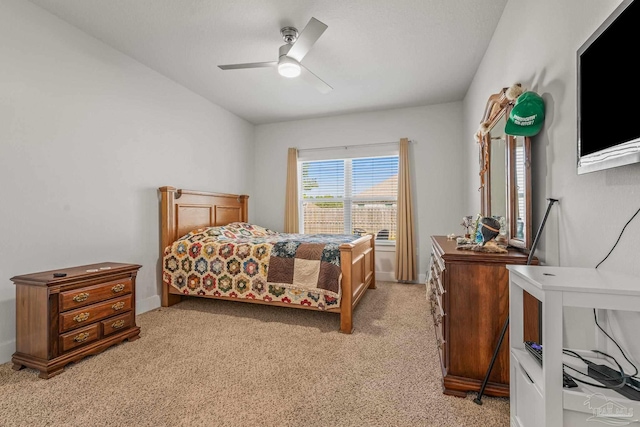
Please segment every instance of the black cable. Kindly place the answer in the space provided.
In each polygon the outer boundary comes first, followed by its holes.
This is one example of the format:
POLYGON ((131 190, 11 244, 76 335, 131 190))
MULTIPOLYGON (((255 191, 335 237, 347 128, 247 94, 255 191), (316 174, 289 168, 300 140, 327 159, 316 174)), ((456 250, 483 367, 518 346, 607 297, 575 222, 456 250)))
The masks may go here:
POLYGON ((627 383, 627 379, 633 377, 630 375, 626 375, 622 367, 614 357, 609 355, 608 354, 598 350, 590 350, 595 353, 600 354, 614 361, 614 362, 618 367, 619 369, 618 374, 620 374, 620 378, 615 378, 615 380, 619 380, 622 381, 621 386, 623 386, 627 383))
POLYGON ((629 224, 640 212, 640 207, 635 213, 627 222, 620 233, 616 241, 611 249, 607 255, 597 264, 595 268, 597 269, 609 256, 613 251, 617 245, 621 238, 626 228, 629 224))
MULTIPOLYGON (((639 372, 637 366, 631 362, 622 349, 618 344, 598 323, 597 318, 595 320, 596 324, 601 331, 615 344, 625 359, 634 369, 635 373, 626 377, 635 378, 639 372)), ((601 354, 614 360, 615 362, 615 358, 605 353, 598 350, 592 350, 593 352, 601 354)), ((594 310, 594 318, 595 316, 595 308, 594 310)))
MULTIPOLYGON (((639 372, 637 367, 631 362, 624 352, 619 344, 602 328, 598 322, 597 317, 596 308, 593 309, 595 323, 602 333, 614 343, 621 353, 627 362, 634 368, 635 372, 633 375, 627 375, 626 378, 636 378, 639 372)), ((596 265, 596 269, 608 258, 615 248, 619 242, 626 228, 632 221, 640 212, 640 208, 639 208, 626 223, 622 229, 616 241, 606 256, 596 265)), ((616 360, 610 356, 606 355, 606 354, 596 350, 593 351, 599 353, 611 358, 620 366, 616 360)))
POLYGON ((578 358, 584 361, 584 359, 577 353, 571 350, 565 349, 563 349, 563 353, 575 358, 578 358))
MULTIPOLYGON (((569 377, 575 381, 591 386, 598 388, 609 389, 613 388, 605 385, 599 384, 598 384, 587 381, 582 380, 567 373, 563 371, 568 377, 569 377)), ((585 376, 588 376, 577 369, 563 363, 563 367, 569 368, 578 373, 585 376)))
MULTIPOLYGON (((587 381, 582 380, 571 375, 566 373, 563 368, 563 372, 572 379, 579 382, 595 387, 600 388, 611 388, 605 385, 592 383, 587 381)), ((575 358, 581 359, 583 362, 586 360, 577 353, 567 349, 563 349, 563 353, 575 358)), ((563 363, 563 367, 568 368, 586 377, 589 376, 588 375, 569 365, 563 363)))
MULTIPOLYGON (((632 375, 626 374, 622 370, 621 372, 617 372, 620 374, 620 378, 615 378, 618 379, 637 379, 636 374, 632 375)), ((612 360, 616 363, 616 365, 620 366, 616 359, 614 357, 607 354, 598 350, 591 350, 592 352, 600 354, 612 360)), ((633 365, 636 370, 637 372, 637 368, 633 365)))
MULTIPOLYGON (((599 325, 595 307, 593 310, 595 323, 602 333, 610 339, 614 343, 621 353, 627 362, 635 369, 635 374, 627 376, 634 378, 638 375, 639 371, 635 364, 631 362, 624 352, 619 344, 599 325)), ((605 354, 599 351, 595 350, 593 351, 605 355, 605 354)), ((606 355, 609 357, 611 356, 606 355)))
MULTIPOLYGON (((619 369, 619 374, 620 372, 622 377, 611 380, 621 380, 620 384, 612 385, 605 385, 600 388, 619 389, 624 387, 627 383, 627 379, 629 376, 625 374, 623 369, 616 359, 606 353, 595 350, 591 351, 598 353, 610 358, 615 362, 619 369)), ((563 349, 563 353, 568 355, 580 359, 584 364, 594 363, 589 361, 577 353, 571 350, 563 349)), ((589 375, 584 374, 576 369, 564 364, 563 365, 568 367, 583 375, 587 376, 589 375)), ((586 383, 585 381, 572 377, 575 380, 594 386, 597 385, 590 383, 586 383)))
MULTIPOLYGON (((615 358, 603 352, 596 350, 591 350, 592 352, 601 354, 613 360, 618 367, 621 373, 621 377, 620 380, 625 380, 631 376, 624 374, 624 370, 615 358)), ((584 363, 588 365, 589 363, 593 363, 586 359, 576 352, 568 349, 563 349, 563 353, 572 357, 580 359, 584 363)))

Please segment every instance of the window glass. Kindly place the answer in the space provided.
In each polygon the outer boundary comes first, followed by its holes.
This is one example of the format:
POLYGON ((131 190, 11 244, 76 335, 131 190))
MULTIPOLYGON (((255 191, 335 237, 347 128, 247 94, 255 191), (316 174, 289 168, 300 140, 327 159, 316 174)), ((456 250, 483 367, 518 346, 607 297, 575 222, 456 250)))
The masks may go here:
POLYGON ((395 240, 396 232, 398 173, 398 157, 394 156, 317 161, 301 162, 301 230, 306 234, 358 234, 373 233, 379 242, 395 240))

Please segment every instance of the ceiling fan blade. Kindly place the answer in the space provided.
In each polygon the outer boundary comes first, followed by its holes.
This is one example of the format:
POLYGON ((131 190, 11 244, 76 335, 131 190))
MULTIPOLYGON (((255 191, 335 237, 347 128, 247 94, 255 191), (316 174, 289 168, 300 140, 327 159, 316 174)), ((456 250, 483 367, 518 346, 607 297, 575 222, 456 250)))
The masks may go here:
POLYGON ((333 90, 333 88, 301 64, 301 71, 302 71, 301 75, 304 80, 316 87, 318 91, 324 94, 328 93, 333 90))
POLYGON ((300 62, 323 33, 327 29, 327 25, 312 17, 311 19, 302 31, 293 45, 286 55, 300 62))
POLYGON ((238 64, 219 65, 219 68, 223 70, 240 69, 252 68, 273 67, 277 66, 278 62, 276 61, 269 62, 248 63, 238 64))

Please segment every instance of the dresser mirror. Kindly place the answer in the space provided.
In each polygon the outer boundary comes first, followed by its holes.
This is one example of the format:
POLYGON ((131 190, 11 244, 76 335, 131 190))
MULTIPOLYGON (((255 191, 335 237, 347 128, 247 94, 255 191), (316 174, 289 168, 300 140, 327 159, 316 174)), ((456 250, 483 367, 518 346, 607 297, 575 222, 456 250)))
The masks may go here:
POLYGON ((507 97, 508 88, 504 88, 499 92, 490 96, 476 138, 480 146, 480 171, 481 215, 486 216, 500 216, 506 218, 506 223, 501 232, 507 239, 509 246, 529 250, 532 244, 531 219, 530 137, 506 135, 504 129, 513 102, 507 97))
MULTIPOLYGON (((490 135, 487 177, 488 185, 486 185, 487 199, 487 211, 493 216, 500 216, 506 218, 508 210, 507 183, 507 140, 504 131, 504 127, 506 123, 505 115, 502 115, 493 128, 490 135)), ((501 233, 506 234, 506 230, 501 230, 501 233)))

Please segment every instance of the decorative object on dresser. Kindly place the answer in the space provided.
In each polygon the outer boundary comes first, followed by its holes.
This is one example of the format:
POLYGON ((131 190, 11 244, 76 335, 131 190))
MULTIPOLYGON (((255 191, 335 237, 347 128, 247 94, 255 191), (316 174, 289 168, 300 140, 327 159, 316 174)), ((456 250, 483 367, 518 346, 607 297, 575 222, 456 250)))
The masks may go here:
POLYGON ((13 370, 19 370, 26 366, 40 371, 39 377, 47 379, 62 372, 67 364, 98 353, 124 340, 132 341, 139 338, 140 329, 135 322, 135 281, 140 265, 108 262, 16 276, 11 279, 16 287, 16 351, 12 356, 13 370))
MULTIPOLYGON (((505 253, 490 253, 458 250, 456 241, 449 240, 444 236, 432 236, 432 249, 430 270, 427 275, 427 294, 430 301, 443 378, 443 393, 463 397, 470 391, 479 391, 503 325, 508 315, 509 307, 508 281, 509 277, 506 264, 526 264, 528 255, 511 248, 505 253)), ((508 345, 504 345, 496 357, 495 365, 486 388, 486 394, 493 396, 509 396, 509 358, 508 345)), ((528 340, 534 341, 538 340, 538 301, 527 294, 524 298, 526 335, 528 340)), ((538 260, 534 258, 531 264, 537 264, 538 260)))
POLYGON ((353 310, 369 288, 375 288, 375 255, 374 236, 340 235, 331 236, 278 233, 247 222, 247 196, 177 189, 163 186, 160 190, 162 236, 160 250, 162 266, 162 306, 170 306, 180 301, 183 296, 211 298, 340 313, 340 332, 351 334, 353 327, 353 310))

